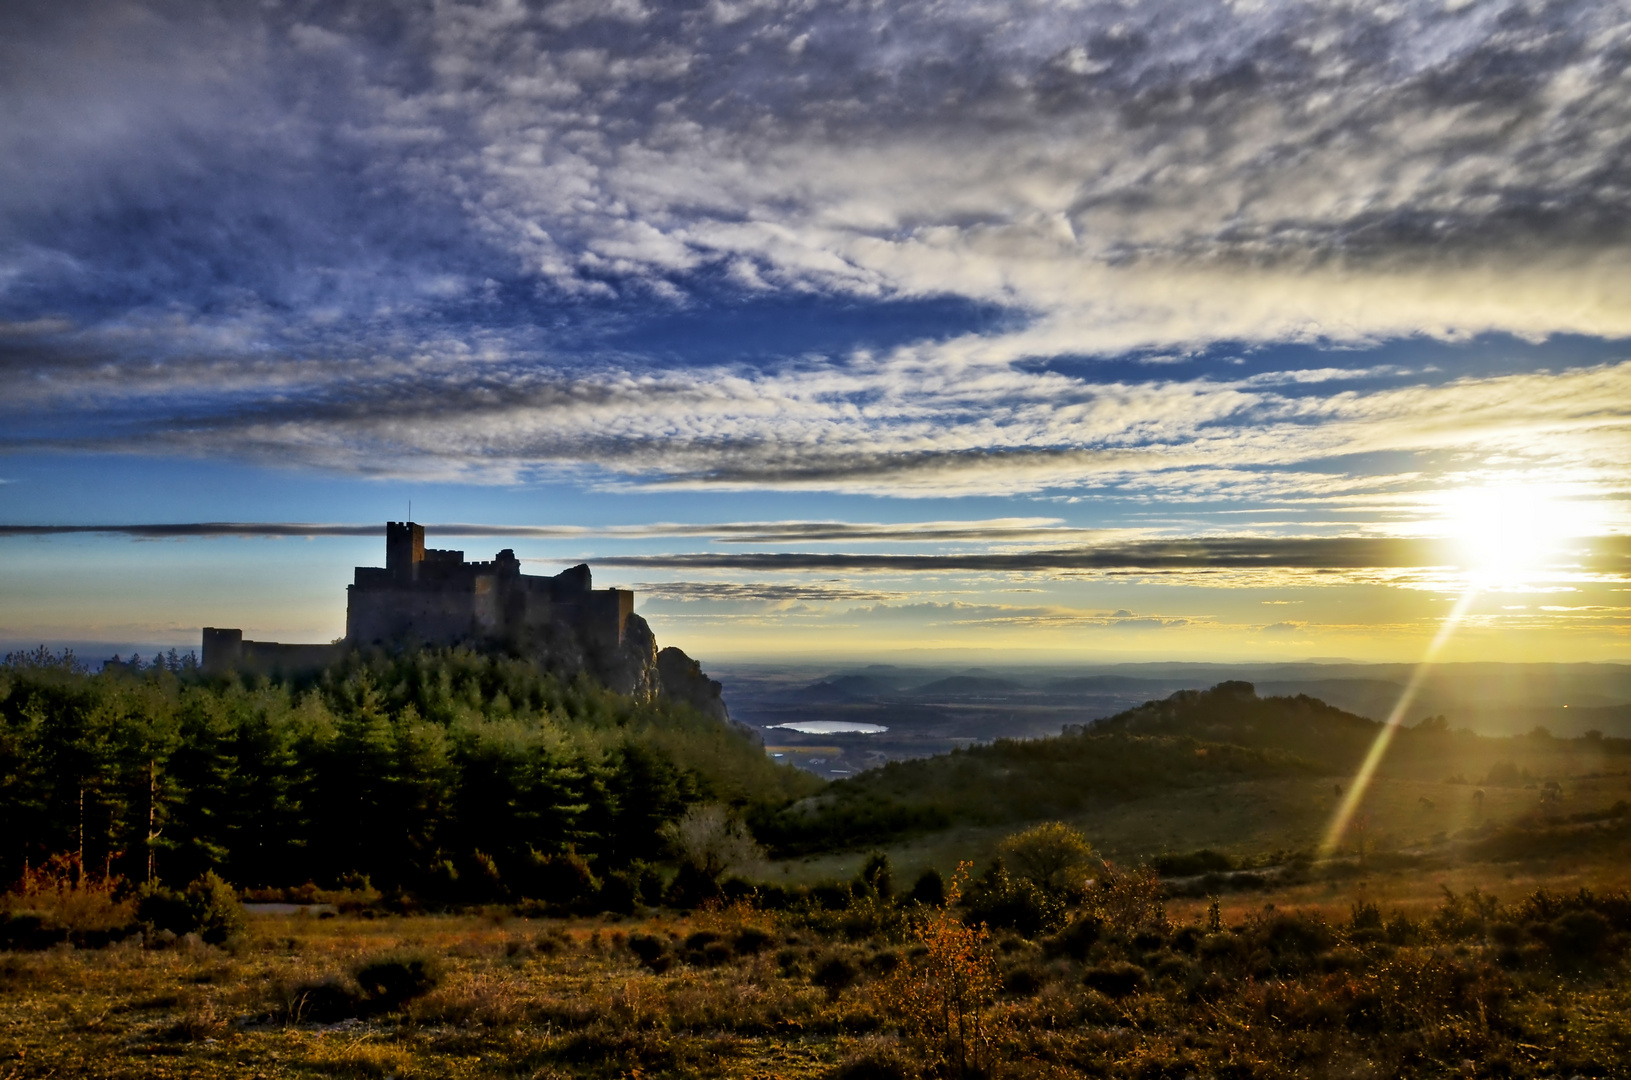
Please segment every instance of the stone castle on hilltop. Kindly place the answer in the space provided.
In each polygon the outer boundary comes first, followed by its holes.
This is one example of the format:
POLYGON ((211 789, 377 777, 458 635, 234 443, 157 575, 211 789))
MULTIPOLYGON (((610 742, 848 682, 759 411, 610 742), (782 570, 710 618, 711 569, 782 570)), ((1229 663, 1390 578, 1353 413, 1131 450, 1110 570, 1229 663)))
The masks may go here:
POLYGON ((664 696, 686 702, 729 723, 718 683, 705 677, 698 664, 676 647, 659 650, 647 622, 633 612, 634 593, 625 589, 593 589, 590 567, 580 564, 551 577, 525 575, 512 549, 501 550, 491 561, 467 562, 462 551, 425 548, 423 526, 414 522, 386 523, 386 567, 356 567, 348 590, 346 638, 328 645, 290 644, 244 640, 240 629, 203 628, 202 663, 205 673, 294 674, 319 670, 355 648, 399 649, 462 646, 529 658, 568 678, 584 671, 614 691, 644 700, 664 696))

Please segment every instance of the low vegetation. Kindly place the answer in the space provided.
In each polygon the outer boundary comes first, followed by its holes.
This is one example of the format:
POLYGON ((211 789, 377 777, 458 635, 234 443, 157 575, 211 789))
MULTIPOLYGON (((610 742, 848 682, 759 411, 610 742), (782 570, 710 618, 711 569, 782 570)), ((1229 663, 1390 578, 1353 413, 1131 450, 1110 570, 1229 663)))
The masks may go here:
POLYGON ((1361 810, 1359 840, 1335 854, 1201 842, 1122 856, 1137 831, 1086 833, 1075 822, 1148 804, 1273 815, 1250 791, 1323 789, 1302 817, 1324 821, 1348 732, 1376 732, 1309 699, 1260 699, 1239 684, 1136 709, 1103 729, 899 765, 818 792, 745 742, 689 711, 644 707, 492 658, 444 653, 353 659, 307 686, 208 680, 170 665, 90 676, 60 657, 15 658, 0 674, 0 790, 12 887, 0 897, 0 1069, 7 1080, 61 1075, 783 1077, 890 1080, 1014 1077, 1612 1076, 1631 1058, 1631 824, 1614 740, 1478 740, 1428 724, 1401 734, 1390 799, 1437 823, 1435 801, 1484 818, 1438 847, 1399 846, 1361 810), (792 863, 772 856, 931 829, 948 851, 979 830, 981 861, 919 868, 864 847, 843 875, 811 873, 828 855, 792 863))
MULTIPOLYGON (((1631 894, 1619 889, 1535 890, 1503 900, 1475 888, 1402 909, 1359 900, 1291 909, 1271 903, 1173 902, 1155 871, 1098 864, 1090 880, 996 867, 895 893, 886 862, 873 861, 869 875, 774 912, 744 901, 628 917, 538 919, 501 906, 432 915, 393 914, 383 903, 341 915, 252 914, 215 945, 199 934, 155 936, 149 926, 100 947, 0 951, 0 1046, 10 1077, 192 1074, 257 1076, 633 1076, 912 1078, 1103 1076, 1615 1076, 1631 1046, 1627 945, 1631 940, 1631 894)), ((1015 836, 1014 856, 1056 849, 1065 833, 1056 826, 1015 836)), ((69 885, 56 901, 77 902, 69 885)))

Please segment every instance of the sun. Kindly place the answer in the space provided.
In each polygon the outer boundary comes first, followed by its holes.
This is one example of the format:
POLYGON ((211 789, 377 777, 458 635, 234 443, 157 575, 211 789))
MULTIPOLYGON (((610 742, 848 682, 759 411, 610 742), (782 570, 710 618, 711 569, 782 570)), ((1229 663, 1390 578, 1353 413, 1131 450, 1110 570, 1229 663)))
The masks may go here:
POLYGON ((1514 483, 1462 489, 1446 493, 1443 505, 1445 531, 1456 544, 1467 567, 1488 583, 1522 580, 1545 570, 1567 546, 1567 541, 1585 532, 1580 505, 1564 497, 1561 491, 1539 486, 1514 483))

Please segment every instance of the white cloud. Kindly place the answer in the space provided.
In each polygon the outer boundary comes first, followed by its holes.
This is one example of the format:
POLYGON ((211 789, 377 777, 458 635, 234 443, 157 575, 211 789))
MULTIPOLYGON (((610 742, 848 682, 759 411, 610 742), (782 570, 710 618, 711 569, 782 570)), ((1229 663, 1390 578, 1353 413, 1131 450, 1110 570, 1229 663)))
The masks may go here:
POLYGON ((1422 474, 1499 460, 1604 494, 1624 493, 1631 464, 1631 370, 1624 363, 1445 380, 1358 361, 1224 379, 1159 364, 1141 381, 1039 370, 1031 361, 1151 350, 1173 357, 1218 341, 1364 344, 1399 336, 1631 336, 1631 215, 1619 165, 1631 143, 1627 3, 1340 6, 1294 2, 894 3, 869 9, 769 2, 697 5, 561 1, 536 10, 511 2, 429 6, 381 26, 341 7, 289 21, 270 8, 178 22, 159 9, 15 27, 0 45, 8 110, 0 110, 0 361, 12 445, 226 455, 356 472, 499 482, 563 475, 598 485, 807 489, 913 496, 1108 491, 1134 498, 1359 499, 1422 484, 1422 474), (712 288, 734 302, 781 293, 856 303, 952 297, 1017 313, 995 328, 876 350, 782 348, 757 366, 664 358, 664 345, 586 348, 550 320, 640 319, 695 304, 712 288), (1331 461, 1358 454, 1410 457, 1367 477, 1331 461))

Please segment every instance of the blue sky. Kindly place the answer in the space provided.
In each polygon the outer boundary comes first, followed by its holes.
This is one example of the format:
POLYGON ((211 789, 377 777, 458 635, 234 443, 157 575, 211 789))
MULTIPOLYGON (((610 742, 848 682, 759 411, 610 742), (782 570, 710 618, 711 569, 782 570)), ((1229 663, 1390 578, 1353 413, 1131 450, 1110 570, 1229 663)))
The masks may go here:
POLYGON ((0 640, 190 643, 206 623, 293 641, 337 636, 351 566, 379 561, 375 537, 54 532, 36 527, 224 522, 355 526, 413 515, 474 556, 511 545, 540 572, 588 558, 602 583, 634 584, 660 637, 717 660, 953 649, 1022 659, 1413 658, 1463 592, 1479 590, 1447 656, 1627 660, 1631 447, 1630 6, 1611 3, 695 3, 562 0, 550 3, 268 4, 14 2, 0 19, 0 534, 0 582, 0 640))

